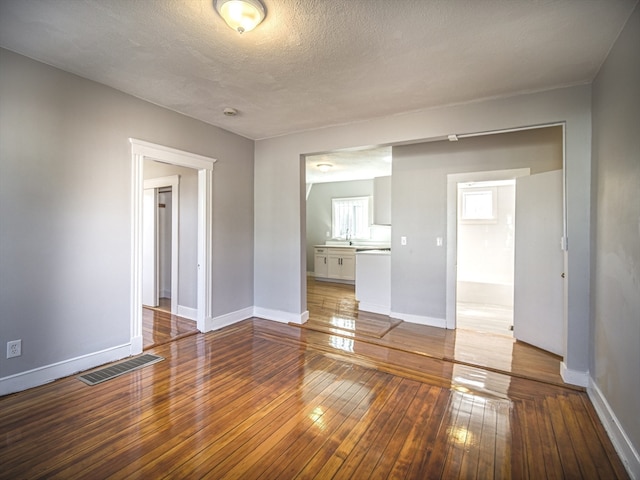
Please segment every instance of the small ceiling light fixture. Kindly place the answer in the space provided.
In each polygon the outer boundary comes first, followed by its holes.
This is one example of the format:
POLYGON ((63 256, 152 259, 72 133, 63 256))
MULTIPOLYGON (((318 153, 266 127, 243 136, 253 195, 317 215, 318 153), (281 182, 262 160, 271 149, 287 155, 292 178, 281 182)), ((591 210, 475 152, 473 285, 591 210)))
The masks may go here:
POLYGON ((238 112, 235 108, 227 107, 225 109, 224 107, 223 114, 226 116, 235 116, 239 113, 238 112))
POLYGON ((321 172, 325 173, 330 170, 333 166, 332 164, 326 163, 321 163, 316 165, 321 172))
POLYGON ((256 26, 262 22, 265 16, 265 9, 260 0, 214 0, 214 4, 216 9, 219 14, 231 28, 241 34, 253 30, 256 26))

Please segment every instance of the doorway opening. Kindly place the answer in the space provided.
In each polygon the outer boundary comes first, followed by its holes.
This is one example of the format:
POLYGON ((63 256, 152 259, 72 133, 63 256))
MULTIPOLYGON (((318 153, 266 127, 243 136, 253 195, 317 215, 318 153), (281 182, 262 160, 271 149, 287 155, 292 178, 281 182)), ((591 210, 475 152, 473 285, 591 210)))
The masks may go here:
POLYGON ((142 307, 143 281, 143 257, 144 253, 143 242, 144 182, 145 160, 151 160, 158 162, 197 170, 197 244, 195 252, 196 302, 195 316, 198 331, 205 332, 212 329, 212 269, 211 265, 212 251, 211 239, 212 235, 212 172, 215 159, 135 139, 130 139, 132 159, 132 189, 131 286, 131 298, 130 321, 131 330, 130 353, 134 355, 143 352, 143 311, 142 307))
POLYGON ((514 237, 515 233, 515 179, 499 180, 459 182, 457 186, 457 233, 456 326, 460 328, 509 336, 513 336, 514 237))
MULTIPOLYGON (((180 175, 158 176, 157 172, 173 167, 162 163, 146 160, 145 176, 150 176, 144 182, 143 229, 142 302, 145 307, 156 308, 175 314, 179 314, 179 299, 178 294, 180 287, 179 265, 180 253, 179 233, 180 217, 180 175)), ((191 236, 196 239, 195 225, 191 236)))
MULTIPOLYGON (((321 290, 323 285, 337 285, 337 289, 350 289, 357 297, 361 292, 356 292, 356 251, 370 249, 390 250, 391 236, 390 216, 391 212, 390 196, 392 167, 392 151, 390 146, 379 146, 304 155, 302 159, 306 180, 305 214, 306 264, 305 299, 309 315, 320 307, 314 302, 320 298, 314 291, 321 290)), ((390 281, 383 274, 369 274, 368 278, 376 285, 390 281)), ((337 312, 341 311, 342 306, 329 300, 322 307, 337 312)), ((353 322, 352 318, 340 319, 335 322, 353 322)), ((385 305, 376 304, 376 309, 384 310, 385 305)), ((347 311, 353 306, 347 305, 347 311)))

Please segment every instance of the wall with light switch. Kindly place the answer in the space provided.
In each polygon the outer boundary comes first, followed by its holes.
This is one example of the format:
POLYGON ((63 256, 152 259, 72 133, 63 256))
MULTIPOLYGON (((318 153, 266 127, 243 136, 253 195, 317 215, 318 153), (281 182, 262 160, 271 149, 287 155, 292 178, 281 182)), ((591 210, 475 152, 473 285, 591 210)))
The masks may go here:
POLYGON ((563 168, 562 127, 547 128, 463 139, 457 142, 441 141, 393 147, 392 199, 392 215, 394 219, 394 233, 392 245, 392 290, 391 299, 393 312, 423 318, 425 323, 443 323, 446 316, 446 248, 436 246, 436 237, 446 237, 447 227, 447 174, 523 168, 530 168, 532 174, 563 168), (401 236, 407 236, 407 246, 401 246, 401 236))

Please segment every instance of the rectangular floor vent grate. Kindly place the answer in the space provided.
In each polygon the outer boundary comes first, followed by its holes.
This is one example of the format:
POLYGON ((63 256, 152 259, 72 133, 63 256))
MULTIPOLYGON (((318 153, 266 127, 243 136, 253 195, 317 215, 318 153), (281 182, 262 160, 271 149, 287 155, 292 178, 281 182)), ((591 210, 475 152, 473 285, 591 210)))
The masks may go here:
POLYGON ((89 385, 95 385, 132 371, 158 362, 165 359, 162 357, 150 354, 143 354, 143 355, 112 365, 103 368, 86 374, 80 375, 77 378, 85 383, 89 385))

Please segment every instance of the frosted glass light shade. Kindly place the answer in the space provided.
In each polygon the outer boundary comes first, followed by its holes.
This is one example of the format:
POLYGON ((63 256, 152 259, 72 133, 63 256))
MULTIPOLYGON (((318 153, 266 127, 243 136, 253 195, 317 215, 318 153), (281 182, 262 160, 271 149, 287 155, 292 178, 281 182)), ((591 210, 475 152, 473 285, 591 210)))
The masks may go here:
POLYGON ((253 30, 257 25, 261 23, 265 16, 265 11, 264 7, 259 0, 216 0, 215 7, 220 15, 230 27, 241 34, 253 30))

